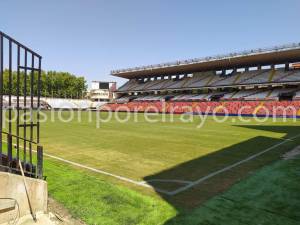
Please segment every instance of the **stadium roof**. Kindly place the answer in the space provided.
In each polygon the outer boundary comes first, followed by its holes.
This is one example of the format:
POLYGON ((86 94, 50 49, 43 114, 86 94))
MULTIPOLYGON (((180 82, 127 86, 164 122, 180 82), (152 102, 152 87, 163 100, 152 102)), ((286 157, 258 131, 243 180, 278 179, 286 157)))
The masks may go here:
POLYGON ((300 43, 295 43, 293 44, 285 45, 268 48, 258 49, 223 55, 212 56, 210 57, 192 59, 160 64, 131 68, 111 71, 111 75, 127 79, 148 77, 166 75, 170 75, 185 74, 189 73, 213 70, 218 70, 227 69, 269 65, 276 64, 299 62, 300 60, 300 43))

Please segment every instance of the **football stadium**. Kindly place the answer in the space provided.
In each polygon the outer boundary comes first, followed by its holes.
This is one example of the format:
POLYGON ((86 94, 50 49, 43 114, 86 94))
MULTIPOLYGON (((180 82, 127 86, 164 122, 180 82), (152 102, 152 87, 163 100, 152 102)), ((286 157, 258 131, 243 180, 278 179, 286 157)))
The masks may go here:
MULTIPOLYGON (((0 224, 29 225, 33 224, 50 225, 58 224, 65 225, 95 224, 108 225, 256 225, 299 225, 300 219, 300 43, 283 44, 271 47, 259 46, 255 49, 236 51, 225 54, 220 48, 220 54, 216 55, 133 67, 119 68, 117 63, 105 77, 90 80, 91 86, 87 87, 87 77, 43 68, 52 57, 45 58, 22 41, 22 34, 15 38, 0 30, 0 224), (117 87, 119 80, 124 82, 117 87)), ((39 46, 39 41, 30 35, 31 40, 39 46)), ((92 51, 73 47, 78 52, 92 51)), ((72 61, 72 67, 76 68, 76 63, 72 61)))
POLYGON ((299 62, 299 56, 300 44, 293 44, 273 48, 252 50, 224 55, 187 60, 155 65, 112 71, 112 75, 128 79, 130 80, 116 91, 120 96, 116 101, 117 104, 108 106, 113 110, 118 109, 118 103, 124 103, 132 111, 136 110, 143 111, 151 106, 159 108, 159 112, 174 113, 184 113, 188 112, 199 113, 217 113, 221 115, 226 112, 230 115, 242 115, 249 116, 253 115, 290 116, 296 117, 300 115, 299 106, 300 93, 299 88, 299 72, 300 64, 292 62, 299 62), (162 101, 166 102, 166 106, 159 105, 162 101))
MULTIPOLYGON (((225 55, 112 71, 112 75, 129 79, 126 83, 113 92, 117 97, 109 102, 93 102, 88 99, 71 99, 37 96, 33 93, 19 91, 20 95, 12 95, 10 91, 3 95, 2 106, 3 115, 8 115, 9 120, 2 120, 2 134, 8 138, 2 141, 2 166, 16 174, 24 166, 24 175, 48 181, 49 195, 69 210, 72 215, 89 224, 185 224, 217 224, 221 219, 231 224, 238 220, 244 223, 267 221, 277 224, 296 224, 299 216, 297 209, 298 201, 292 200, 299 195, 292 191, 298 187, 297 168, 299 161, 294 159, 299 153, 297 147, 300 142, 299 126, 300 100, 300 44, 291 44, 265 49, 253 50, 225 55), (34 117, 22 125, 21 112, 33 111, 34 117), (14 122, 10 122, 16 113, 18 119, 14 122), (38 140, 42 140, 43 148, 38 140), (37 145, 37 151, 32 147, 37 145), (285 157, 291 159, 281 160, 285 157)), ((19 64, 16 70, 25 69, 24 75, 31 76, 35 67, 27 66, 25 60, 25 65, 19 64)), ((3 33, 1 38, 11 38, 3 33)), ((30 52, 25 48, 25 58, 30 52)), ((17 59, 22 55, 17 52, 17 59)), ((13 73, 9 66, 9 74, 13 73)))

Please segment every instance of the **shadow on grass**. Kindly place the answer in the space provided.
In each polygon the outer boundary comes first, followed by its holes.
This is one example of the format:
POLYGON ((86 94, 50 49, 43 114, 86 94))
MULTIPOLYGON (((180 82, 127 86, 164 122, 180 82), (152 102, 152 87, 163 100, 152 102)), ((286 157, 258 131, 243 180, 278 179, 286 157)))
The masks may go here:
MULTIPOLYGON (((253 129, 286 134, 284 137, 279 139, 261 136, 256 137, 220 150, 202 157, 186 162, 164 171, 144 178, 147 183, 152 186, 163 199, 176 208, 179 215, 164 224, 176 224, 177 218, 181 217, 202 204, 209 199, 228 189, 235 183, 246 177, 254 171, 274 161, 278 160, 283 153, 291 149, 299 144, 299 138, 294 140, 288 140, 299 134, 300 130, 300 126, 266 126, 251 125, 247 126, 238 126, 248 129, 253 129), (207 175, 241 161, 272 147, 269 151, 234 167, 224 172, 215 175, 206 179, 199 180, 207 175), (161 190, 171 193, 189 184, 189 182, 194 182, 190 188, 174 195, 162 194, 161 190), (201 181, 196 183, 194 181, 201 181)), ((191 222, 187 224, 198 224, 191 222)))

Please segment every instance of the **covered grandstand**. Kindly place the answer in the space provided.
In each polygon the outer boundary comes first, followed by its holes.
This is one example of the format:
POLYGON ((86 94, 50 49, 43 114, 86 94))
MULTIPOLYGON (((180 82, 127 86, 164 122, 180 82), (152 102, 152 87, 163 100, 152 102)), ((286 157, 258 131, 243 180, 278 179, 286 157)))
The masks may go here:
POLYGON ((115 92, 118 97, 114 103, 105 105, 102 110, 117 110, 119 106, 127 106, 132 111, 144 111, 150 106, 154 106, 158 108, 159 112, 174 113, 196 112, 199 113, 224 113, 224 110, 231 114, 239 114, 238 110, 243 106, 248 109, 241 113, 244 115, 265 115, 267 108, 269 114, 280 116, 286 114, 289 116, 300 116, 300 69, 299 65, 300 59, 300 43, 268 48, 203 58, 179 61, 168 63, 111 71, 111 75, 127 79, 129 80, 115 92), (274 107, 281 108, 281 110, 274 110, 274 107), (282 108, 293 107, 294 110, 282 108))

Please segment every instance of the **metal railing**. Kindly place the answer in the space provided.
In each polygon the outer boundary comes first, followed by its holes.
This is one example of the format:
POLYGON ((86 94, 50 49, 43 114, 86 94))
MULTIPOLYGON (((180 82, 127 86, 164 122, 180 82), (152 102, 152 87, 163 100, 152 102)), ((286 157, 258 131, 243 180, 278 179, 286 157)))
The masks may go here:
POLYGON ((20 173, 19 161, 20 161, 24 171, 27 176, 38 178, 43 178, 43 149, 40 145, 40 100, 41 78, 41 65, 42 57, 32 50, 4 33, 0 31, 0 171, 5 171, 15 173, 20 173), (3 99, 4 95, 8 95, 8 99, 5 105, 3 99), (12 101, 13 93, 16 97, 16 105, 12 101), (34 99, 34 96, 37 97, 37 103, 34 99))
POLYGON ((169 67, 187 65, 213 61, 226 59, 236 57, 246 56, 251 55, 269 53, 273 52, 284 51, 294 49, 300 49, 300 43, 291 43, 293 44, 289 44, 271 47, 265 48, 261 48, 250 50, 246 50, 244 51, 227 54, 218 55, 207 57, 190 59, 186 60, 179 60, 174 62, 170 62, 159 64, 155 64, 146 66, 142 66, 131 68, 117 70, 113 70, 111 71, 111 75, 115 75, 128 72, 132 72, 139 71, 156 69, 169 67))

